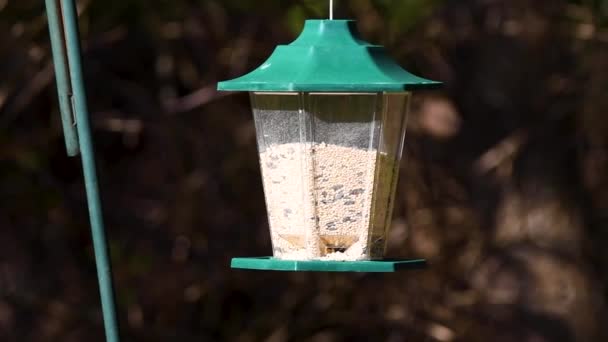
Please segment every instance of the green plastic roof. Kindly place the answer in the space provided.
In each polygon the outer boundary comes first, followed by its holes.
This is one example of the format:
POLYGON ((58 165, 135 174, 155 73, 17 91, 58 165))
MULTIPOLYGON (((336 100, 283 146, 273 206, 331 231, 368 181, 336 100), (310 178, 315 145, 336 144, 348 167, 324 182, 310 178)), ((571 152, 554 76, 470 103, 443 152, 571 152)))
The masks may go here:
POLYGON ((308 91, 390 92, 437 88, 441 83, 416 76, 403 69, 392 59, 388 56, 384 47, 370 44, 361 40, 357 32, 355 22, 351 20, 307 20, 299 37, 290 44, 278 46, 266 62, 250 73, 238 78, 218 83, 218 90, 227 91, 271 91, 275 92, 308 91))

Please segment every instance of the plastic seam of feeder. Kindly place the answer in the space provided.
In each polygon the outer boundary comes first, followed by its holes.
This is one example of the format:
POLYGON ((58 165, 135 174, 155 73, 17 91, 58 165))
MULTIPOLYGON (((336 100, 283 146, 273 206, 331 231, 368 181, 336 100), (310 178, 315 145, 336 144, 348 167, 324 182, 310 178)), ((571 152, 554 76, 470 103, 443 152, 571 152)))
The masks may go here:
MULTIPOLYGON (((367 237, 366 246, 372 246, 372 242, 374 234, 375 223, 377 211, 375 207, 377 201, 378 189, 380 185, 380 179, 379 179, 382 160, 381 157, 381 148, 384 141, 384 134, 381 133, 376 135, 378 136, 377 147, 375 152, 376 156, 376 160, 373 172, 372 180, 371 184, 373 185, 371 190, 372 196, 371 202, 373 206, 370 207, 369 220, 367 231, 367 237)), ((378 93, 376 96, 376 101, 374 111, 374 125, 376 125, 378 120, 381 126, 386 122, 386 114, 387 110, 385 93, 378 93), (376 119, 379 112, 381 116, 379 120, 376 119)), ((370 148, 374 137, 376 134, 372 133, 370 140, 370 148)), ((371 250, 367 250, 368 256, 371 256, 371 250)), ((382 130, 386 129, 382 127, 382 130)))

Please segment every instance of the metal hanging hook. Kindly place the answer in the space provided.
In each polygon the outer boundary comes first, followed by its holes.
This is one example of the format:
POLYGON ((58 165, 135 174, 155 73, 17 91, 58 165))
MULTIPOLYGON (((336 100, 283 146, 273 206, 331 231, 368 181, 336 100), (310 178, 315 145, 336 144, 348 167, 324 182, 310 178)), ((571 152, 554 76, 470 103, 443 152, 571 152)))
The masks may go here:
POLYGON ((62 13, 62 2, 55 0, 47 0, 46 3, 47 14, 55 72, 60 110, 65 143, 68 156, 75 156, 79 154, 79 147, 74 107, 72 85, 70 78, 70 65, 68 55, 68 46, 66 40, 65 24, 62 13))

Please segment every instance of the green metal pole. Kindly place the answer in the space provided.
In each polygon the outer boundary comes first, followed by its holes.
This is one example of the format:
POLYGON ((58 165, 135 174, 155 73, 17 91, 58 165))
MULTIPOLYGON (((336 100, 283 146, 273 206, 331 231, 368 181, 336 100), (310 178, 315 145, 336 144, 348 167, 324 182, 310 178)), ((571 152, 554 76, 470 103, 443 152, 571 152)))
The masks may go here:
MULTIPOLYGON (((67 120, 71 120, 71 115, 75 113, 75 119, 77 134, 84 176, 89 212, 92 236, 106 338, 107 342, 119 342, 118 326, 116 316, 112 276, 102 213, 94 151, 81 64, 80 47, 77 14, 74 0, 46 0, 46 4, 49 15, 49 24, 53 48, 54 59, 62 112, 62 117, 65 129, 67 120), (67 105, 61 105, 65 99, 62 94, 69 96, 70 110, 66 110, 67 105), (66 74, 70 76, 68 80, 64 79, 66 74)), ((73 134, 69 137, 73 124, 64 133, 66 137, 66 144, 69 153, 74 150, 70 144, 73 134)))

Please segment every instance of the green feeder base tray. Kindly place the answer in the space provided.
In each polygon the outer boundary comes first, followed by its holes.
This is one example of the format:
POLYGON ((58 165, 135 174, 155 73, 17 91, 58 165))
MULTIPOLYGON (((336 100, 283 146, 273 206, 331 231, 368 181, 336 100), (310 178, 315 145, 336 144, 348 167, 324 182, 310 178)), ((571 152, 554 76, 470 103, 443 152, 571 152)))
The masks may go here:
POLYGON ((244 257, 240 258, 233 258, 231 262, 231 268, 240 269, 278 271, 308 271, 331 272, 393 272, 401 270, 416 269, 424 268, 427 264, 425 259, 415 259, 395 260, 391 259, 367 261, 304 261, 284 260, 276 259, 272 257, 244 257))

